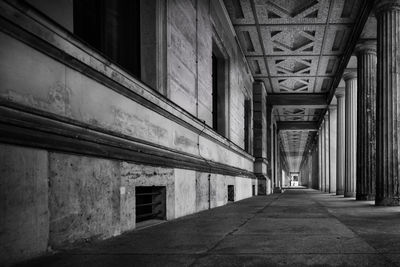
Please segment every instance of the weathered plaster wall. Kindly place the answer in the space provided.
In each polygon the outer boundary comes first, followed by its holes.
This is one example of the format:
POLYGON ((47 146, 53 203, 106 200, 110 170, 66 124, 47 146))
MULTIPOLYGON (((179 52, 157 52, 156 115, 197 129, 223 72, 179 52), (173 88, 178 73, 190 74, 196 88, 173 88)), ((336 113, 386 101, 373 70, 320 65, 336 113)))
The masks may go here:
POLYGON ((178 169, 175 169, 175 218, 177 218, 197 212, 196 211, 196 175, 195 171, 178 169))
POLYGON ((252 102, 252 77, 250 71, 245 63, 245 59, 236 42, 235 38, 232 34, 229 26, 231 23, 227 16, 224 16, 225 12, 224 8, 217 3, 220 1, 211 1, 211 17, 218 36, 223 44, 229 57, 229 67, 230 65, 229 74, 229 123, 230 127, 229 138, 235 143, 243 147, 244 147, 244 129, 243 125, 244 111, 244 104, 246 98, 252 102))
MULTIPOLYGON (((194 1, 170 0, 168 31, 168 87, 167 96, 178 105, 159 95, 101 56, 50 23, 46 25, 46 19, 20 9, 15 9, 6 2, 0 2, 0 17, 24 32, 24 36, 0 32, 0 101, 5 104, 1 110, 18 110, 20 116, 29 121, 34 117, 51 121, 52 125, 66 125, 77 133, 68 140, 73 143, 84 135, 97 134, 114 140, 135 142, 161 153, 171 152, 216 162, 228 167, 218 171, 223 174, 228 169, 253 172, 253 159, 236 146, 243 146, 244 133, 243 120, 243 107, 245 95, 251 98, 251 79, 233 35, 223 22, 212 22, 210 12, 222 12, 208 6, 211 1, 201 0, 194 1), (191 116, 185 110, 211 125, 211 67, 212 31, 214 27, 230 57, 229 93, 230 97, 229 111, 230 130, 229 137, 235 144, 220 136, 191 116), (58 52, 45 51, 44 47, 50 47, 58 52)), ((49 151, 0 144, 1 209, 0 228, 5 234, 0 236, 0 258, 11 261, 32 257, 46 251, 48 247, 63 248, 82 240, 107 238, 135 228, 135 186, 165 186, 167 190, 166 200, 168 220, 227 203, 227 184, 235 185, 237 200, 251 196, 252 179, 212 173, 208 182, 209 173, 181 169, 178 163, 172 168, 143 165, 135 158, 117 157, 102 146, 98 145, 95 155, 86 151, 70 153, 64 147, 59 149, 55 141, 42 140, 28 144, 33 147, 47 147, 49 151)), ((4 120, 11 119, 14 128, 30 127, 14 118, 2 118, 0 124, 6 128, 4 120)), ((53 126, 56 136, 65 141, 60 129, 53 126)), ((16 138, 9 143, 27 142, 16 138)), ((33 134, 40 135, 42 130, 33 134)))
POLYGON ((194 115, 205 121, 208 125, 212 127, 212 64, 211 60, 212 52, 212 35, 216 36, 221 42, 228 57, 229 71, 228 79, 229 89, 229 114, 228 118, 230 131, 226 136, 239 146, 244 147, 244 99, 252 100, 252 80, 251 75, 247 70, 245 62, 232 32, 229 27, 230 21, 225 17, 224 12, 218 1, 197 0, 197 1, 173 0, 168 2, 170 11, 168 18, 169 33, 168 72, 169 95, 170 99, 178 104, 194 115), (199 21, 196 23, 196 16, 199 21))
POLYGON ((209 208, 210 194, 211 176, 213 175, 206 173, 196 172, 196 211, 200 211, 205 210, 209 208))
POLYGON ((312 155, 312 188, 318 190, 319 186, 319 167, 320 169, 319 162, 319 154, 318 147, 317 147, 313 150, 312 155))
POLYGON ((252 196, 252 180, 241 177, 235 177, 235 201, 238 201, 243 199, 248 198, 252 196))
MULTIPOLYGON (((165 168, 134 164, 133 163, 121 162, 121 175, 122 183, 125 184, 126 190, 126 194, 133 194, 132 198, 132 203, 128 207, 133 213, 133 217, 135 218, 135 186, 166 186, 166 204, 167 208, 166 215, 167 220, 170 220, 176 218, 175 213, 175 196, 174 169, 170 168, 165 168)), ((133 227, 135 224, 135 219, 133 219, 133 227)))
POLYGON ((0 144, 0 263, 12 262, 16 260, 22 260, 45 252, 47 248, 49 235, 48 189, 48 152, 41 150, 0 144))
POLYGON ((49 168, 49 200, 50 222, 50 246, 57 248, 63 247, 68 244, 78 240, 95 238, 96 239, 105 239, 121 233, 120 224, 120 165, 117 161, 65 154, 55 153, 50 153, 49 168))
POLYGON ((228 200, 227 189, 227 184, 230 179, 230 177, 228 176, 220 175, 216 175, 215 179, 215 183, 214 183, 216 190, 215 198, 213 200, 211 204, 212 207, 218 207, 227 204, 228 200))
POLYGON ((18 41, 0 32, 0 83, 0 99, 30 107, 117 133, 179 151, 195 155, 200 155, 211 160, 252 171, 253 167, 253 161, 232 151, 197 133, 122 95, 78 72, 18 41))

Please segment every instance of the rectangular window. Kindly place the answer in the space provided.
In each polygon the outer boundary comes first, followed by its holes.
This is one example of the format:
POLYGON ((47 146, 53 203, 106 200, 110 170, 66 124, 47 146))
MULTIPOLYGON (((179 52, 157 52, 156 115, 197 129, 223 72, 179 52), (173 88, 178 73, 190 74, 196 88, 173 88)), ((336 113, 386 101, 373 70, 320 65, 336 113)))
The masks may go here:
POLYGON ((251 104, 250 100, 246 99, 244 103, 244 148, 247 153, 252 154, 252 142, 250 136, 251 138, 251 104))
POLYGON ((66 0, 24 0, 29 6, 33 7, 49 20, 54 22, 71 32, 85 44, 96 50, 106 58, 148 85, 166 95, 165 75, 166 61, 165 57, 166 51, 166 12, 166 2, 162 0, 66 0))
POLYGON ((94 0, 74 0, 74 33, 91 46, 103 53, 103 54, 138 78, 140 78, 140 1, 118 0, 120 1, 94 0))
POLYGON ((213 42, 212 55, 212 107, 213 129, 220 134, 227 137, 227 131, 228 92, 227 80, 228 73, 227 62, 223 52, 222 48, 215 43, 217 42, 213 42))
POLYGON ((136 193, 136 222, 140 222, 152 219, 165 220, 166 218, 166 187, 147 186, 135 187, 136 193))
POLYGON ((212 105, 213 129, 218 132, 218 77, 218 59, 213 53, 212 56, 212 105))
POLYGON ((228 196, 228 202, 234 202, 235 200, 235 194, 234 185, 229 185, 227 186, 228 196))

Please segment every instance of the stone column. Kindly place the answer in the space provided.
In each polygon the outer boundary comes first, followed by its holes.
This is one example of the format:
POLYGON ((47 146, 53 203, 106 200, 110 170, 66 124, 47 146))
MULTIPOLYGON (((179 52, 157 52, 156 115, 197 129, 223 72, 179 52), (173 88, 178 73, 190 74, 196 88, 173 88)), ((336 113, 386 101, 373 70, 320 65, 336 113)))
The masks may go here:
POLYGON ((281 188, 280 180, 279 179, 280 176, 279 171, 280 173, 279 166, 279 156, 278 151, 279 147, 278 142, 278 135, 277 126, 274 122, 273 128, 274 142, 274 171, 275 185, 275 189, 278 191, 276 192, 280 192, 281 188))
POLYGON ((337 142, 336 146, 337 150, 336 164, 336 172, 337 176, 336 183, 337 188, 336 193, 338 195, 344 195, 344 188, 345 166, 345 92, 344 88, 337 88, 335 94, 337 101, 337 142))
POLYGON ((399 134, 400 126, 400 0, 376 0, 375 9, 377 21, 377 49, 378 53, 377 58, 377 98, 376 105, 377 113, 376 122, 377 126, 376 145, 376 197, 375 204, 379 205, 396 206, 400 205, 400 181, 399 166, 400 138, 399 134))
POLYGON ((254 152, 253 156, 255 157, 254 168, 254 172, 257 178, 258 182, 258 195, 265 195, 271 193, 271 184, 270 177, 267 176, 267 163, 268 165, 267 156, 267 113, 266 96, 267 96, 266 89, 264 83, 258 82, 253 83, 253 118, 254 148, 253 150, 254 152))
POLYGON ((356 148, 357 126, 357 72, 349 72, 343 75, 346 84, 345 87, 345 114, 346 118, 345 119, 345 168, 344 191, 344 197, 355 197, 356 166, 356 148))
POLYGON ((322 164, 322 128, 322 124, 318 132, 318 166, 319 164, 318 173, 318 188, 321 192, 322 190, 322 175, 323 171, 322 164))
POLYGON ((330 183, 330 146, 329 131, 330 133, 329 124, 329 111, 326 112, 324 120, 325 122, 324 127, 325 153, 325 185, 324 192, 325 192, 329 193, 330 183))
POLYGON ((325 191, 326 173, 326 148, 325 129, 325 120, 324 120, 321 126, 321 162, 321 167, 322 171, 321 178, 321 191, 323 192, 325 191))
POLYGON ((308 160, 307 164, 309 172, 308 170, 308 186, 306 187, 311 188, 312 188, 312 166, 313 168, 312 164, 313 158, 312 160, 312 155, 311 150, 308 156, 308 160))
POLYGON ((269 177, 271 181, 271 188, 272 190, 275 186, 274 175, 273 170, 274 172, 274 168, 273 166, 274 162, 273 151, 274 151, 273 146, 274 145, 273 138, 273 109, 272 105, 269 105, 268 96, 267 98, 267 118, 266 122, 267 140, 267 145, 266 143, 267 149, 267 159, 268 163, 267 168, 267 177, 269 177))
POLYGON ((337 107, 336 105, 332 105, 330 106, 329 107, 329 139, 330 147, 329 145, 330 155, 330 180, 329 193, 336 193, 336 184, 337 176, 336 171, 337 165, 336 161, 337 147, 337 107))
POLYGON ((377 62, 376 49, 376 41, 369 41, 358 44, 356 47, 358 69, 357 94, 357 121, 358 125, 357 138, 357 164, 356 195, 356 200, 375 200, 376 156, 376 105, 376 66, 377 62))

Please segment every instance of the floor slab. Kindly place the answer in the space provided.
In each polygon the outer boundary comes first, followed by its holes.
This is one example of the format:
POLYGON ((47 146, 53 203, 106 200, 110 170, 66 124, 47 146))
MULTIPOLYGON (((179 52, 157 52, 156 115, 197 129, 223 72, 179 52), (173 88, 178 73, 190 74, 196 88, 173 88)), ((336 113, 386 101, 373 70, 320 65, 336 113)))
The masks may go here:
POLYGON ((146 228, 133 231, 111 239, 84 245, 71 250, 63 251, 51 256, 43 257, 20 264, 19 266, 196 266, 383 266, 400 266, 400 207, 376 207, 367 201, 357 201, 308 189, 290 189, 281 194, 255 197, 146 228))

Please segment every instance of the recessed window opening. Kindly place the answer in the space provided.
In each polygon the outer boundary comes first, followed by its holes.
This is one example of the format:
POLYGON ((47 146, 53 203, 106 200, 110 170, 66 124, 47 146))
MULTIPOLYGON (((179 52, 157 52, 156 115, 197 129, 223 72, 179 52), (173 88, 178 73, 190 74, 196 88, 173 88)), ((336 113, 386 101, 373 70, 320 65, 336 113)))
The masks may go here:
POLYGON ((38 11, 49 20, 56 23, 73 34, 78 40, 96 51, 108 60, 152 88, 165 94, 164 73, 162 62, 162 56, 165 52, 166 37, 164 37, 165 23, 156 23, 160 21, 164 21, 165 17, 162 11, 166 4, 162 1, 152 0, 79 0, 24 0, 28 5, 38 11))
POLYGON ((82 40, 102 53, 112 61, 125 69, 139 79, 141 78, 141 66, 140 47, 141 43, 140 20, 140 1, 118 0, 120 1, 94 0, 73 0, 73 25, 74 33, 82 40))
POLYGON ((227 79, 228 74, 227 67, 227 62, 222 51, 222 48, 218 46, 216 42, 213 42, 212 59, 212 115, 213 121, 212 126, 215 131, 224 136, 226 136, 227 132, 226 128, 227 124, 227 110, 228 106, 227 79))
POLYGON ((235 200, 235 194, 234 185, 229 185, 227 186, 228 196, 228 202, 234 202, 235 200))
POLYGON ((252 154, 252 150, 251 133, 251 101, 248 99, 247 98, 244 102, 244 150, 250 154, 252 154))
POLYGON ((161 220, 166 220, 166 187, 148 186, 140 187, 136 187, 136 222, 142 222, 148 220, 156 219, 161 220))

